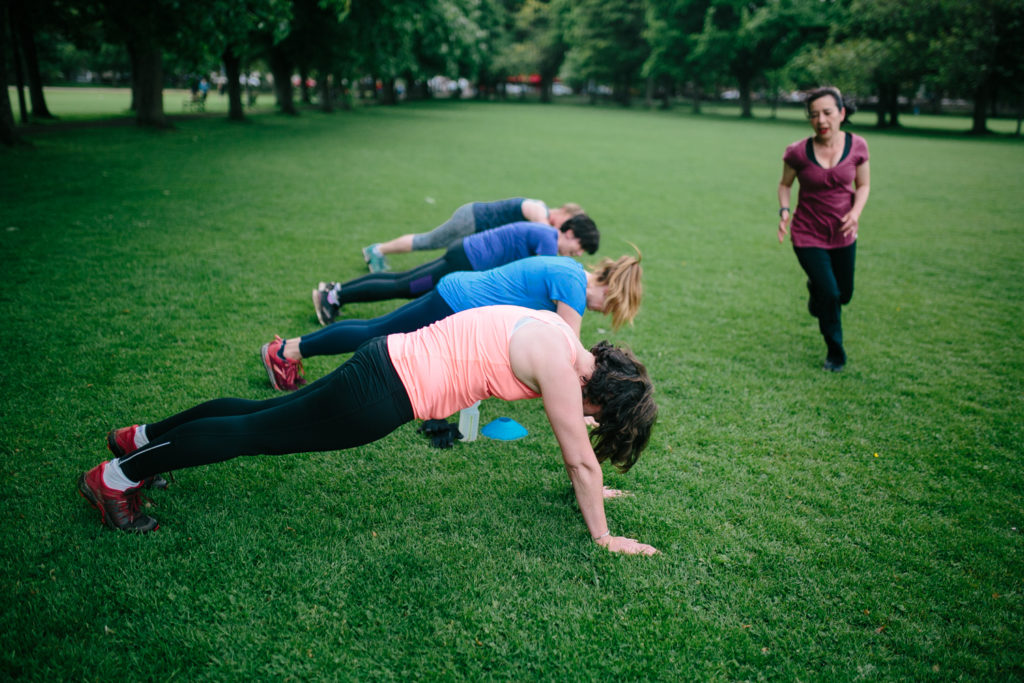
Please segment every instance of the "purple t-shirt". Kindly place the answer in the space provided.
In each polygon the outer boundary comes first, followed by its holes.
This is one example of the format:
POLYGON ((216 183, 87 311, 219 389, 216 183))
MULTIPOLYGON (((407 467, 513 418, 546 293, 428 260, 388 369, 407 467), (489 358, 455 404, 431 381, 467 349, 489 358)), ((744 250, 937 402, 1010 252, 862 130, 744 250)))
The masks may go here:
POLYGON ((843 156, 837 165, 829 169, 822 168, 813 157, 813 146, 810 138, 794 142, 785 149, 783 161, 795 170, 799 183, 798 202, 791 225, 792 243, 797 247, 815 247, 828 249, 846 247, 855 241, 855 235, 843 235, 840 230, 843 215, 849 212, 854 202, 854 182, 857 167, 869 159, 868 146, 863 138, 851 133, 844 133, 847 137, 843 156))
POLYGON ((462 243, 463 249, 473 270, 480 271, 491 269, 530 256, 555 256, 558 252, 558 230, 543 224, 521 221, 464 237, 462 243))

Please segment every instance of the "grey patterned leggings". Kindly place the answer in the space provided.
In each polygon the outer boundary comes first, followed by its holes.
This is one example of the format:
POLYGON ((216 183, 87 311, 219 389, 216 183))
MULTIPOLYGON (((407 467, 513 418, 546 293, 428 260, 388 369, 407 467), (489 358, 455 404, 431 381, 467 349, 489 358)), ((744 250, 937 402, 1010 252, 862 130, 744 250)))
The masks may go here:
POLYGON ((476 233, 476 226, 472 202, 459 207, 445 223, 428 232, 414 235, 412 245, 413 250, 430 250, 447 248, 460 239, 476 233))

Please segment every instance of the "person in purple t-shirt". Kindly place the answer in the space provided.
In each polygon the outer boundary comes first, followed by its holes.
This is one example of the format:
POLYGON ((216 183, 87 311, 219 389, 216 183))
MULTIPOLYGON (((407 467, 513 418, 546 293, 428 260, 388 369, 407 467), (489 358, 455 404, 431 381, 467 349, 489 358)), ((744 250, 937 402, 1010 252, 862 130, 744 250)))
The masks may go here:
POLYGON ((318 321, 323 325, 332 324, 344 304, 400 298, 412 299, 419 297, 433 289, 443 276, 456 271, 479 271, 488 270, 532 255, 551 256, 579 256, 584 250, 591 255, 598 250, 600 236, 595 224, 584 214, 579 214, 567 220, 557 229, 541 223, 520 221, 474 234, 458 240, 439 258, 407 271, 397 273, 385 272, 368 274, 344 283, 322 282, 311 294, 318 321))
POLYGON ((544 223, 558 229, 570 217, 583 213, 582 207, 573 203, 568 203, 558 208, 549 209, 544 201, 519 197, 489 202, 474 202, 460 206, 445 223, 425 233, 406 234, 386 242, 372 244, 362 249, 363 256, 371 273, 389 271, 386 255, 413 251, 441 249, 449 247, 460 238, 515 222, 524 221, 544 223))
POLYGON ((865 139, 839 129, 853 110, 836 88, 826 87, 811 92, 805 101, 807 113, 816 135, 790 144, 785 151, 783 173, 778 187, 779 209, 778 240, 783 243, 791 219, 791 236, 795 253, 808 278, 809 312, 816 317, 827 347, 824 369, 838 373, 844 368, 846 361, 841 322, 841 306, 849 303, 853 295, 856 245, 860 217, 869 196, 869 154, 865 139), (795 213, 790 210, 791 189, 795 179, 799 179, 798 201, 795 213))

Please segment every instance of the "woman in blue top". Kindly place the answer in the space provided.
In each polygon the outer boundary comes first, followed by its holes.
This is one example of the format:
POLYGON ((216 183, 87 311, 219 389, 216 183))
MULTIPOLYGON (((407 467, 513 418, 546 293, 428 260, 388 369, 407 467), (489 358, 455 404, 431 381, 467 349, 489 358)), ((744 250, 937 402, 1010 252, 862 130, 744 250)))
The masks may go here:
POLYGON ((387 254, 447 248, 460 238, 515 222, 524 221, 546 224, 558 229, 570 217, 584 213, 578 204, 568 203, 559 208, 549 209, 543 201, 519 197, 489 202, 474 202, 460 206, 446 222, 426 233, 407 234, 383 243, 375 243, 361 250, 371 273, 384 272, 389 269, 385 258, 387 254))
POLYGON ((285 340, 279 337, 261 347, 261 357, 272 385, 278 390, 293 390, 303 383, 301 358, 352 352, 363 342, 378 336, 416 330, 465 309, 500 304, 517 305, 539 310, 555 311, 579 334, 582 316, 586 308, 611 315, 614 329, 633 320, 638 311, 642 297, 642 270, 639 256, 624 256, 615 261, 605 259, 589 272, 573 259, 559 256, 532 256, 486 271, 461 271, 445 276, 434 290, 383 316, 370 320, 342 320, 308 335, 285 340))
POLYGON ((376 301, 394 298, 416 298, 433 289, 441 278, 451 272, 468 270, 483 271, 532 255, 563 256, 576 256, 585 251, 592 255, 598 248, 600 235, 594 223, 584 213, 566 220, 558 230, 545 224, 529 222, 518 222, 471 235, 456 241, 442 257, 402 273, 376 273, 363 276, 345 283, 321 283, 311 294, 317 317, 321 324, 328 325, 334 321, 343 305, 350 303, 376 301))

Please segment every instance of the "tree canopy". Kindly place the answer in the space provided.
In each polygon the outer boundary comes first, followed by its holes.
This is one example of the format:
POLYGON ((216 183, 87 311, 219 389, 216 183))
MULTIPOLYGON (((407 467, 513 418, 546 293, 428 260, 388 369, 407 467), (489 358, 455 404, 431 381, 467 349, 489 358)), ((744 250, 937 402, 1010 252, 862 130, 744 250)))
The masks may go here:
MULTIPOLYGON (((28 87, 32 118, 49 117, 42 86, 83 68, 127 75, 137 121, 142 125, 167 126, 161 90, 204 74, 219 73, 229 99, 229 119, 244 119, 243 79, 253 69, 271 73, 279 110, 297 115, 292 82, 297 77, 302 100, 330 112, 338 101, 346 107, 362 82, 382 104, 396 104, 403 85, 405 97, 428 97, 427 82, 437 75, 472 83, 479 97, 503 96, 506 83, 526 79, 538 87, 542 101, 548 102, 559 77, 595 99, 602 93, 627 106, 637 92, 658 93, 667 107, 673 94, 686 94, 698 112, 701 99, 734 89, 742 116, 751 116, 755 96, 776 102, 781 93, 830 83, 875 106, 880 127, 899 125, 900 108, 910 97, 937 105, 946 97, 971 101, 976 134, 986 132, 986 119, 1000 106, 1024 110, 1024 4, 1019 0, 724 0, 277 0, 212 0, 201 7, 173 0, 1 0, 0 71, 16 90, 23 121, 30 116, 21 85, 28 87)), ((11 97, 0 100, 0 139, 9 144, 16 136, 11 97)))

